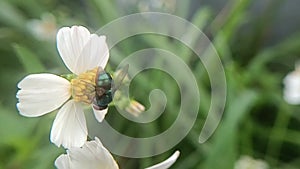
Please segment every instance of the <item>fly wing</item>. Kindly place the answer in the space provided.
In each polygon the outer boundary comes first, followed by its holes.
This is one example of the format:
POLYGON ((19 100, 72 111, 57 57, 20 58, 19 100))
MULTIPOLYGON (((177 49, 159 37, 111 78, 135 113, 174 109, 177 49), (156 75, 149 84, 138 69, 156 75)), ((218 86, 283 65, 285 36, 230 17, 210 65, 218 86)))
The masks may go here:
POLYGON ((121 85, 123 81, 128 74, 128 72, 129 64, 127 64, 127 65, 120 69, 116 71, 116 75, 113 81, 112 90, 113 93, 120 88, 121 85))

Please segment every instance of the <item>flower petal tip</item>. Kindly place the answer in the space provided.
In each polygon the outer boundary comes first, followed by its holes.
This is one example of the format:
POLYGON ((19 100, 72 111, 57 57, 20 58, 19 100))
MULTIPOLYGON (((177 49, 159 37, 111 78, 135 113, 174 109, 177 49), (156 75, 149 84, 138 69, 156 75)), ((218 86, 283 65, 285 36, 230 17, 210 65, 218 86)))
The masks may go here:
POLYGON ((57 114, 52 127, 50 137, 51 142, 55 144, 55 145, 59 147, 62 145, 63 147, 68 149, 74 147, 79 147, 83 146, 87 139, 87 130, 86 121, 83 110, 81 105, 72 100, 70 100, 61 108, 57 114))
POLYGON ((96 34, 91 34, 88 29, 83 26, 73 26, 71 27, 64 27, 59 30, 57 34, 57 48, 60 55, 64 63, 68 68, 72 72, 78 75, 79 74, 87 71, 99 66, 103 68, 106 66, 109 56, 108 47, 106 43, 106 36, 100 36, 96 34))
POLYGON ((43 115, 57 109, 70 98, 71 94, 70 89, 70 83, 65 79, 61 77, 52 74, 42 73, 40 74, 32 74, 27 76, 18 83, 19 90, 16 94, 16 98, 18 99, 17 108, 21 115, 29 117, 35 117, 43 115))
POLYGON ((180 154, 180 151, 178 150, 174 153, 173 154, 173 155, 169 157, 169 158, 162 162, 147 168, 145 169, 167 169, 173 165, 176 161, 180 154))
POLYGON ((104 119, 108 111, 108 108, 107 108, 103 110, 97 110, 92 106, 95 118, 96 118, 98 122, 102 122, 104 119))

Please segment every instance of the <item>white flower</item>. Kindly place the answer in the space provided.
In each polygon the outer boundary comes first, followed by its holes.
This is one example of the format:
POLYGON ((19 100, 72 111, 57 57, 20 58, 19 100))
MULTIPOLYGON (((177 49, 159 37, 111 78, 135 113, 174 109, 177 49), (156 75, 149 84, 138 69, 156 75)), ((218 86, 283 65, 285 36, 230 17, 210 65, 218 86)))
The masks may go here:
MULTIPOLYGON (((55 166, 59 169, 117 169, 119 168, 116 162, 110 153, 102 144, 98 138, 96 136, 95 140, 91 141, 85 143, 82 148, 75 147, 68 150, 67 149, 67 154, 60 155, 56 160, 55 162, 55 166)), ((179 155, 179 151, 176 151, 173 155, 166 160, 160 163, 150 167, 146 168, 147 169, 166 169, 170 167, 177 159, 179 155)))
POLYGON ((54 40, 55 38, 55 34, 57 30, 56 20, 54 16, 50 13, 44 13, 41 17, 41 19, 34 19, 29 21, 26 25, 28 29, 32 34, 34 36, 38 39, 43 40, 54 40))
MULTIPOLYGON (((106 37, 90 33, 85 27, 79 26, 72 26, 71 28, 67 27, 64 27, 59 30, 57 34, 57 48, 62 59, 69 70, 76 75, 76 78, 72 79, 71 82, 62 77, 48 73, 34 74, 29 75, 19 82, 18 86, 19 90, 16 96, 18 99, 17 107, 21 115, 29 117, 37 117, 48 113, 60 108, 57 114, 52 127, 51 132, 50 140, 58 146, 62 145, 66 148, 77 147, 81 147, 85 142, 87 138, 87 128, 83 108, 83 103, 87 103, 91 104, 91 97, 95 97, 95 90, 91 84, 95 83, 95 78, 98 67, 105 68, 109 58, 108 47, 106 43, 106 37)), ((101 110, 94 110, 93 108, 96 119, 101 122, 107 112, 107 109, 101 110)))
POLYGON ((239 160, 235 163, 234 169, 268 169, 269 167, 269 166, 265 161, 257 159, 253 159, 252 157, 246 156, 241 156, 239 160))
MULTIPOLYGON (((162 12, 173 13, 175 11, 176 7, 176 0, 154 0, 150 1, 144 0, 140 0, 134 3, 137 4, 138 8, 140 12, 147 12, 151 11, 162 12)), ((127 0, 126 2, 128 3, 127 0)))
POLYGON ((300 69, 299 67, 297 68, 296 66, 296 70, 290 73, 285 77, 283 81, 284 85, 284 89, 283 93, 284 95, 284 99, 290 104, 300 104, 300 69))

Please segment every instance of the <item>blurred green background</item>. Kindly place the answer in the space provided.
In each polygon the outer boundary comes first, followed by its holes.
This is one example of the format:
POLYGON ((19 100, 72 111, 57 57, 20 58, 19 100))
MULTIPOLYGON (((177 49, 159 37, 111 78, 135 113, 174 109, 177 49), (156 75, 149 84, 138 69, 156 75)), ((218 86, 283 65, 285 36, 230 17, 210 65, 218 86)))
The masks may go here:
MULTIPOLYGON (((191 68, 200 85, 201 101, 198 118, 192 130, 173 150, 152 158, 138 159, 132 159, 115 156, 121 168, 143 168, 166 159, 175 149, 179 149, 181 153, 180 157, 172 168, 177 169, 231 169, 239 158, 244 155, 263 160, 272 168, 285 169, 300 169, 300 107, 289 105, 282 99, 282 80, 286 74, 294 69, 294 65, 300 55, 300 22, 299 1, 293 0, 286 1, 280 0, 250 1, 252 0, 203 1, 155 0, 151 1, 141 0, 115 0, 111 1, 99 0, 79 0, 75 1, 63 0, 46 0, 42 1, 30 0, 0 0, 0 90, 0 168, 7 169, 43 169, 54 168, 54 160, 65 150, 55 147, 49 140, 49 132, 56 113, 52 113, 36 118, 30 118, 19 116, 16 106, 17 83, 25 76, 30 73, 49 72, 56 74, 69 73, 60 58, 56 49, 55 38, 56 30, 61 26, 82 25, 87 27, 93 32, 102 26, 119 17, 133 13, 150 11, 170 13, 187 19, 204 31, 216 47, 224 66, 227 80, 227 100, 224 115, 221 122, 213 136, 204 144, 198 144, 198 138, 210 104, 210 88, 207 76, 200 61, 196 63, 194 54, 177 41, 171 40, 166 37, 146 35, 130 38, 122 42, 112 49, 109 69, 113 70, 122 58, 140 49, 155 47, 170 50, 175 53, 184 54, 186 62, 191 68)), ((142 126, 138 132, 136 128, 140 124, 133 124, 119 115, 114 108, 110 109, 107 118, 110 124, 123 133, 132 136, 142 137, 155 135, 167 129, 175 119, 179 109, 179 91, 173 79, 166 74, 156 70, 151 70, 138 75, 132 82, 130 95, 147 107, 151 106, 148 100, 149 92, 156 87, 164 90, 169 101, 165 111, 175 113, 170 117, 164 115, 150 125, 142 126), (166 79, 161 83, 162 78, 166 79)))

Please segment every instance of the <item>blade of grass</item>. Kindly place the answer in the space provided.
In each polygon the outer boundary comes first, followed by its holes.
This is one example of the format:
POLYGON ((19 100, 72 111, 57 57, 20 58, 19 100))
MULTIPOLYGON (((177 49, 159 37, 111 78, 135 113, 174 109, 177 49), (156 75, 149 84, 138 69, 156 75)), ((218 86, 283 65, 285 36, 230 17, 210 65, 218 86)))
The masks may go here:
POLYGON ((0 1, 0 22, 1 22, 10 26, 15 27, 19 29, 24 29, 25 19, 19 10, 13 6, 9 3, 4 1, 0 1))
POLYGON ((232 101, 228 102, 228 110, 226 111, 225 118, 214 137, 212 144, 212 148, 209 153, 205 165, 204 163, 205 168, 213 169, 226 168, 233 168, 234 162, 237 156, 237 133, 238 125, 241 120, 253 105, 257 98, 258 93, 254 91, 243 91, 237 96, 232 101))
POLYGON ((24 68, 27 73, 33 73, 42 72, 46 70, 42 63, 41 62, 35 54, 28 49, 20 45, 16 44, 14 44, 13 47, 18 57, 24 68))

